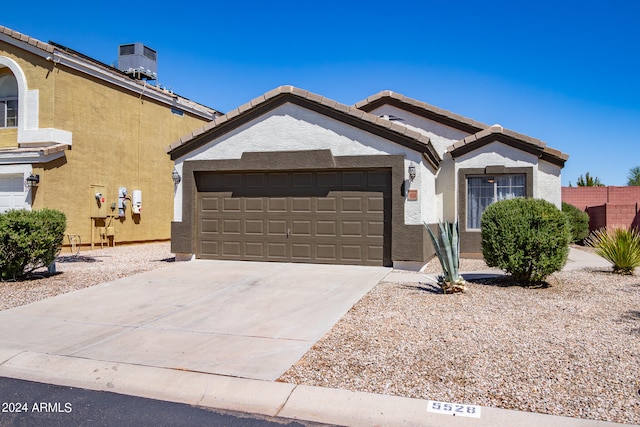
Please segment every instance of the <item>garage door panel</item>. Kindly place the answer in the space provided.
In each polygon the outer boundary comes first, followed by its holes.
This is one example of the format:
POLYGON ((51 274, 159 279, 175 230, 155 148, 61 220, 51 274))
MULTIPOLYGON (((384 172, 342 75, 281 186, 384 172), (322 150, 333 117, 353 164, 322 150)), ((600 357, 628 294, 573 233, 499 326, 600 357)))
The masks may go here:
POLYGON ((240 234, 241 232, 241 222, 240 220, 230 219, 225 219, 222 223, 222 232, 227 235, 230 234, 240 234))
POLYGON ((245 256, 255 258, 263 258, 265 254, 264 253, 264 244, 261 242, 245 242, 245 256))
POLYGON ((220 247, 219 246, 218 241, 201 241, 201 247, 200 245, 201 254, 205 257, 217 257, 221 255, 219 251, 220 247))
POLYGON ((223 199, 222 208, 223 212, 235 212, 233 213, 241 212, 241 199, 237 198, 229 197, 224 197, 223 199))
POLYGON ((244 201, 245 205, 244 208, 245 212, 256 212, 261 213, 265 211, 265 202, 264 198, 260 197, 250 198, 245 198, 244 201))
POLYGON ((292 181, 291 183, 293 188, 306 188, 308 189, 315 188, 314 179, 313 179, 315 174, 310 172, 306 172, 302 173, 292 173, 292 181))
POLYGON ((241 246, 242 248, 241 242, 237 241, 222 241, 222 255, 226 257, 236 258, 240 258, 241 252, 241 246))
POLYGON ((268 235, 273 236, 286 236, 287 232, 287 220, 267 220, 267 225, 268 235))
POLYGON ((338 259, 338 249, 337 244, 316 244, 316 258, 320 260, 336 262, 338 259))
POLYGON ((273 197, 268 199, 268 212, 272 213, 283 213, 287 212, 287 198, 283 197, 273 197))
POLYGON ((388 173, 382 172, 371 172, 367 174, 367 188, 377 188, 382 189, 390 187, 390 177, 388 173))
POLYGON ((322 213, 337 213, 338 209, 338 202, 336 196, 329 196, 321 199, 317 199, 316 203, 317 209, 316 207, 317 212, 322 213))
POLYGON ((260 219, 248 219, 244 221, 244 226, 245 234, 250 235, 255 235, 264 236, 264 221, 260 219))
POLYGON ((339 172, 318 172, 317 177, 317 187, 324 189, 330 189, 335 188, 339 186, 339 172))
POLYGON ((264 187, 266 183, 266 175, 263 173, 246 173, 246 179, 245 184, 247 188, 257 188, 259 189, 264 187))
POLYGON ((198 192, 199 240, 200 258, 327 263, 339 263, 377 265, 389 264, 390 218, 390 176, 389 172, 355 171, 318 171, 298 173, 235 173, 223 178, 197 177, 197 181, 208 185, 199 187, 207 190, 198 192), (219 189, 210 183, 218 183, 219 189))
POLYGON ((366 172, 356 171, 346 171, 342 173, 342 185, 347 188, 349 187, 359 189, 366 188, 367 183, 365 178, 366 172))
POLYGON ((363 200, 361 197, 347 196, 343 196, 341 199, 341 211, 345 213, 363 213, 363 200))
POLYGON ((363 237, 363 229, 362 225, 363 225, 361 221, 341 221, 341 235, 347 237, 363 237))
POLYGON ((202 233, 211 234, 211 233, 216 234, 218 233, 219 229, 219 221, 216 219, 202 219, 200 223, 200 228, 202 233))
POLYGON ((312 212, 312 197, 292 197, 292 212, 301 212, 308 213, 312 212))
POLYGON ((384 208, 385 202, 384 197, 369 196, 368 198, 367 196, 367 210, 366 208, 367 213, 382 213, 384 212, 384 208))
POLYGON ((312 261, 312 243, 299 243, 291 245, 292 251, 291 258, 299 261, 312 261))
POLYGON ((372 245, 367 247, 367 261, 374 261, 378 260, 383 259, 384 255, 384 250, 383 246, 374 246, 372 245))
POLYGON ((289 188, 289 173, 272 173, 268 175, 268 186, 274 188, 289 188))
POLYGON ((367 236, 370 237, 383 237, 384 235, 384 222, 376 221, 367 221, 367 236))
POLYGON ((233 188, 237 186, 241 181, 243 177, 243 174, 237 173, 239 174, 233 173, 229 173, 227 174, 222 174, 223 179, 222 184, 225 188, 233 188))
POLYGON ((291 235, 297 237, 301 237, 303 236, 308 237, 312 237, 312 221, 308 220, 291 220, 291 235))
POLYGON ((341 258, 345 260, 357 262, 363 261, 363 250, 362 246, 358 245, 354 245, 342 244, 341 247, 341 258))
POLYGON ((337 221, 333 220, 326 220, 322 221, 316 221, 316 236, 324 236, 333 238, 337 237, 337 221))
POLYGON ((272 260, 276 259, 278 260, 283 259, 287 259, 287 246, 285 242, 271 242, 267 244, 267 248, 268 252, 267 254, 267 258, 272 260))
POLYGON ((202 197, 201 206, 201 210, 204 212, 218 212, 219 210, 219 198, 217 197, 202 197))

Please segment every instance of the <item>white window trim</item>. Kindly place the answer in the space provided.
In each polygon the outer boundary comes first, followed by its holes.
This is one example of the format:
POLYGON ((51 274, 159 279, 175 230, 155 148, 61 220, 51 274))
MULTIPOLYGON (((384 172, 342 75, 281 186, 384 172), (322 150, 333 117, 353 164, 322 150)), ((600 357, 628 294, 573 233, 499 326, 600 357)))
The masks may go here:
POLYGON ((15 61, 8 57, 0 56, 0 66, 5 66, 12 72, 16 79, 18 87, 18 143, 22 145, 64 144, 67 145, 72 145, 72 133, 67 131, 53 128, 39 128, 39 90, 28 90, 26 77, 22 69, 15 61))

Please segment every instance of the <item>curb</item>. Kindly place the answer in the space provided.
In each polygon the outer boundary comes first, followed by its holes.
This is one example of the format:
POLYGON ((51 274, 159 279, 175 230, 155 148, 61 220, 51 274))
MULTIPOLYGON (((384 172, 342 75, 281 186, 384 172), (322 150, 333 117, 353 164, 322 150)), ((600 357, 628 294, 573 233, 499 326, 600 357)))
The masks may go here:
POLYGON ((231 377, 188 371, 95 360, 33 352, 22 352, 18 350, 3 349, 0 353, 0 376, 72 387, 117 393, 217 409, 235 411, 329 424, 355 426, 423 426, 427 427, 472 426, 491 426, 506 425, 511 426, 584 427, 622 426, 623 424, 516 411, 496 408, 475 406, 480 414, 479 418, 456 416, 428 411, 429 401, 425 400, 344 390, 231 377))

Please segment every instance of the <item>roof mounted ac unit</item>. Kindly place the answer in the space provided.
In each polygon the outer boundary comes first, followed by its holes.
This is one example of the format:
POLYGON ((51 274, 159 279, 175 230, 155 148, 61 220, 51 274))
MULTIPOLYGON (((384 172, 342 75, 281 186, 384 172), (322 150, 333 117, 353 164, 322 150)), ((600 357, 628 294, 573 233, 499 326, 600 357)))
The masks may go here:
POLYGON ((157 80, 157 52, 141 43, 137 42, 130 44, 124 44, 119 46, 118 65, 118 69, 137 79, 157 80))

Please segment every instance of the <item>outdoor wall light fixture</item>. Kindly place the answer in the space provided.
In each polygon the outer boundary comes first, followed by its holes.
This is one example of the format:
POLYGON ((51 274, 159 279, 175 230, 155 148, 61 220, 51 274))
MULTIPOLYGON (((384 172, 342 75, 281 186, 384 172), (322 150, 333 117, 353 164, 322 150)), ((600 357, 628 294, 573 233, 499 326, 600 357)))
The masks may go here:
POLYGON ((411 181, 413 181, 415 179, 416 175, 416 166, 412 164, 408 167, 408 173, 411 181))
POLYGON ((181 178, 180 175, 176 169, 174 169, 171 175, 172 177, 172 179, 175 185, 177 185, 181 182, 181 178))
POLYGON ((39 174, 34 175, 33 172, 26 180, 27 187, 32 188, 33 188, 37 187, 40 181, 40 179, 39 174))

